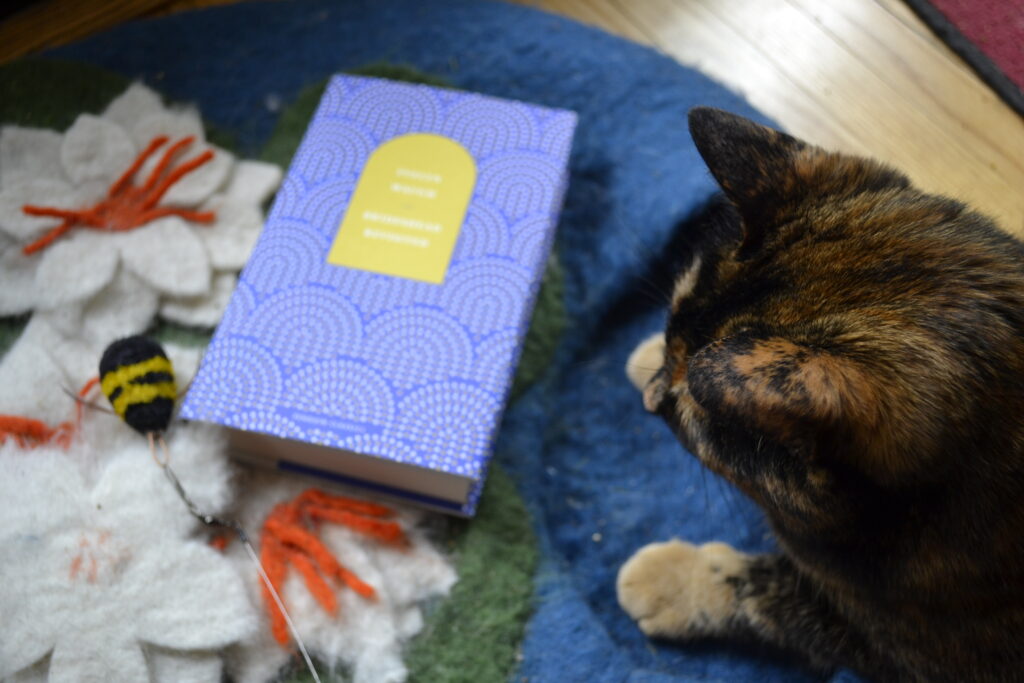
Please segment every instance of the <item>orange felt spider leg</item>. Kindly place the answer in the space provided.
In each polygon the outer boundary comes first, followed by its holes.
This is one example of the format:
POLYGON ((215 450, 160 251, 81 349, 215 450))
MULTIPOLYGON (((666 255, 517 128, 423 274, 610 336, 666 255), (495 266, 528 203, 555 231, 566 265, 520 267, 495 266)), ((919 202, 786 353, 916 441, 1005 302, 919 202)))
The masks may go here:
POLYGON ((305 530, 298 527, 286 526, 273 519, 268 519, 264 528, 281 541, 304 551, 313 558, 326 574, 336 576, 351 588, 364 597, 370 599, 376 599, 376 591, 370 586, 361 580, 353 573, 343 567, 317 538, 305 530))
POLYGON ((298 551, 292 551, 287 554, 287 559, 302 576, 311 594, 321 605, 327 613, 333 616, 337 614, 337 601, 335 593, 321 576, 311 560, 305 555, 298 551))
MULTIPOLYGON (((284 547, 274 541, 264 534, 261 544, 260 563, 263 565, 267 578, 280 596, 287 568, 286 563, 286 553, 284 547)), ((269 588, 261 583, 261 588, 264 601, 271 623, 271 634, 280 645, 287 646, 290 640, 290 636, 284 615, 275 602, 269 588)))
POLYGON ((387 521, 361 516, 343 509, 326 508, 318 506, 309 506, 306 511, 313 520, 330 522, 347 526, 359 532, 390 544, 403 545, 407 543, 404 532, 399 524, 393 521, 387 521))
POLYGON ((343 581, 346 585, 364 598, 375 601, 377 598, 376 590, 371 586, 363 581, 355 574, 341 565, 336 563, 335 573, 338 578, 343 581))
POLYGON ((122 175, 108 190, 108 198, 112 198, 118 195, 124 190, 129 187, 131 181, 137 172, 152 155, 157 149, 167 142, 169 138, 166 136, 158 136, 153 139, 147 147, 134 161, 122 175))
POLYGON ((270 518, 265 523, 265 530, 282 543, 292 546, 303 551, 310 556, 326 571, 330 574, 335 573, 335 568, 338 564, 327 548, 313 535, 300 527, 286 525, 276 519, 270 518))
MULTIPOLYGON (((141 195, 148 195, 155 187, 157 183, 170 165, 172 160, 177 154, 180 151, 191 144, 195 138, 194 136, 187 136, 172 144, 169 148, 165 150, 163 156, 153 169, 141 188, 138 188, 141 195)), ((144 154, 151 152, 149 147, 144 154)), ((162 138, 166 142, 167 138, 162 138)))
POLYGON ((21 448, 34 448, 52 441, 66 449, 70 444, 70 440, 73 435, 74 425, 68 422, 62 423, 55 427, 51 428, 42 421, 22 416, 6 415, 0 415, 0 443, 4 443, 8 438, 12 438, 21 448))
POLYGON ((300 505, 313 504, 319 506, 347 510, 354 513, 376 517, 393 517, 395 511, 383 505, 328 494, 318 489, 308 489, 295 500, 300 505))
POLYGON ((108 231, 130 231, 164 216, 179 216, 185 220, 202 224, 215 221, 216 212, 190 210, 180 207, 158 205, 168 191, 183 178, 213 159, 215 153, 208 149, 193 158, 172 168, 173 163, 179 152, 194 142, 194 136, 184 137, 167 148, 142 186, 133 184, 136 175, 150 158, 170 140, 165 136, 157 136, 136 158, 125 171, 109 188, 106 198, 90 207, 71 209, 44 206, 24 205, 21 210, 28 215, 61 219, 61 223, 35 241, 23 247, 22 252, 27 256, 46 248, 71 230, 78 227, 108 231))

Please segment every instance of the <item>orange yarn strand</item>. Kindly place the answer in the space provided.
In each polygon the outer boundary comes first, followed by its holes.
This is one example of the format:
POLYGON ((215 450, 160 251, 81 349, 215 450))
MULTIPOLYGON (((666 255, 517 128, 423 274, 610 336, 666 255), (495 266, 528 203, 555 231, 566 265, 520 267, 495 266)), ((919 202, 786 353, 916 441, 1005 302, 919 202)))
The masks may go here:
MULTIPOLYGON (((27 245, 22 250, 24 255, 28 256, 47 247, 72 228, 76 224, 70 218, 48 232, 42 237, 34 242, 27 245)), ((26 208, 35 208, 33 207, 23 207, 26 208)))
POLYGON ((380 517, 390 517, 394 515, 394 511, 383 505, 340 496, 334 496, 316 489, 309 489, 299 496, 298 500, 300 504, 311 503, 324 507, 339 509, 345 509, 359 514, 380 517))
MULTIPOLYGON (((405 534, 398 522, 382 519, 394 516, 394 511, 386 506, 334 495, 315 489, 308 489, 289 501, 276 504, 264 522, 261 537, 261 560, 274 587, 279 593, 289 564, 298 572, 310 593, 328 614, 335 615, 338 606, 337 597, 329 581, 333 579, 368 600, 377 600, 376 589, 340 563, 309 527, 322 522, 340 524, 385 543, 401 545, 407 542, 405 534)), ((286 647, 289 640, 283 616, 272 599, 269 590, 264 589, 263 594, 275 641, 286 647)))
POLYGON ((216 213, 213 211, 193 211, 182 209, 168 208, 164 207, 148 211, 140 216, 140 221, 144 223, 152 221, 165 216, 172 215, 178 216, 188 221, 199 223, 208 223, 213 222, 216 218, 216 213))
POLYGON ((180 150, 189 145, 194 141, 194 136, 188 136, 175 143, 165 151, 164 155, 152 171, 142 187, 140 192, 147 193, 152 190, 156 184, 163 175, 170 163, 172 159, 180 150))
POLYGON ((151 141, 147 147, 134 161, 122 175, 108 190, 108 197, 111 198, 119 194, 128 187, 130 182, 137 172, 152 155, 158 149, 170 139, 166 136, 158 136, 151 141))
POLYGON ((179 167, 169 174, 156 190, 142 205, 142 209, 150 209, 157 204, 163 196, 176 182, 189 173, 210 161, 214 155, 210 149, 206 151, 179 167))
POLYGON ((35 448, 53 442, 65 449, 69 446, 74 430, 74 425, 68 421, 51 428, 42 421, 22 416, 6 415, 0 415, 0 444, 5 443, 9 437, 13 439, 18 446, 24 448, 35 448))
MULTIPOLYGON (((283 548, 264 537, 260 555, 260 562, 270 582, 279 595, 281 595, 286 571, 285 556, 283 548)), ((271 633, 275 640, 282 646, 286 646, 290 639, 286 621, 284 615, 275 603, 268 587, 261 583, 261 590, 271 622, 271 633)))
POLYGON ((336 596, 332 589, 320 575, 313 563, 304 555, 297 553, 293 553, 288 556, 289 561, 302 576, 310 592, 328 614, 333 616, 337 614, 338 605, 336 596))
POLYGON ((401 527, 397 522, 374 519, 370 519, 352 513, 346 510, 341 510, 318 507, 310 507, 309 514, 315 520, 321 520, 348 526, 355 530, 389 544, 396 544, 403 543, 406 539, 401 527))
POLYGON ((105 198, 94 206, 78 209, 24 205, 21 211, 30 216, 60 218, 62 222, 38 239, 22 248, 23 255, 30 255, 46 248, 73 228, 79 227, 112 232, 132 230, 164 216, 178 216, 184 220, 202 224, 213 222, 217 218, 214 211, 200 211, 158 205, 166 193, 185 176, 213 159, 213 151, 207 150, 173 169, 172 164, 176 155, 195 140, 194 136, 185 137, 168 147, 141 187, 132 184, 137 173, 151 156, 169 140, 166 136, 155 137, 110 187, 105 198))
POLYGON ((359 577, 347 569, 339 565, 337 571, 337 576, 347 585, 360 595, 367 599, 376 600, 377 596, 375 589, 371 586, 362 581, 359 577))

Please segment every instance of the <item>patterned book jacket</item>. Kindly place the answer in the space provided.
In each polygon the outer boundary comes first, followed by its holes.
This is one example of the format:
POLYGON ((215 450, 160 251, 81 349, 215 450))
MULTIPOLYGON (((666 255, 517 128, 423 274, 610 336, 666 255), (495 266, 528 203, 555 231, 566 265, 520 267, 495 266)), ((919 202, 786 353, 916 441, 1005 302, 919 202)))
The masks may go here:
POLYGON ((574 113, 468 93, 364 77, 335 76, 328 85, 184 403, 182 416, 290 440, 322 445, 463 477, 473 483, 460 512, 473 513, 550 248, 567 178, 567 165, 576 118, 574 113))

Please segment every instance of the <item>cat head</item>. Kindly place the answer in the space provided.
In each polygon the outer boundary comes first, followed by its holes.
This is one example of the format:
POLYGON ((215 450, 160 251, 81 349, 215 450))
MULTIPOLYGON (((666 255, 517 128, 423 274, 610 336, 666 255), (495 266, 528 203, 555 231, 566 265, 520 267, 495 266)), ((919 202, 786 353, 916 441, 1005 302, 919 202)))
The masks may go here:
POLYGON ((871 160, 829 152, 743 118, 714 109, 698 108, 689 114, 692 139, 728 201, 712 213, 675 283, 661 367, 644 389, 644 405, 664 416, 691 452, 753 496, 782 527, 817 531, 848 527, 849 516, 866 514, 866 500, 882 506, 885 492, 939 484, 962 468, 963 452, 992 446, 991 412, 1019 407, 1017 383, 1024 378, 1020 340, 1024 324, 1020 244, 956 201, 920 192, 903 174, 871 160))

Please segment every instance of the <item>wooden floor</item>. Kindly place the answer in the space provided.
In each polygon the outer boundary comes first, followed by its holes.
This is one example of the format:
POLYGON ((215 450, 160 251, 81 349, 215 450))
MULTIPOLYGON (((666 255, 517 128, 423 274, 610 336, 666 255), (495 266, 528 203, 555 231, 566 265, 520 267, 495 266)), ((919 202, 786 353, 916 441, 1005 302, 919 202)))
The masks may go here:
MULTIPOLYGON (((963 198, 1001 221, 1006 228, 1024 237, 1024 120, 1002 103, 898 0, 518 0, 526 4, 561 14, 656 48, 684 64, 694 66, 746 96, 750 102, 794 134, 824 146, 880 158, 906 171, 922 188, 963 198)), ((223 4, 226 0, 47 0, 0 24, 0 61, 87 35, 129 18, 212 4, 223 4)))

